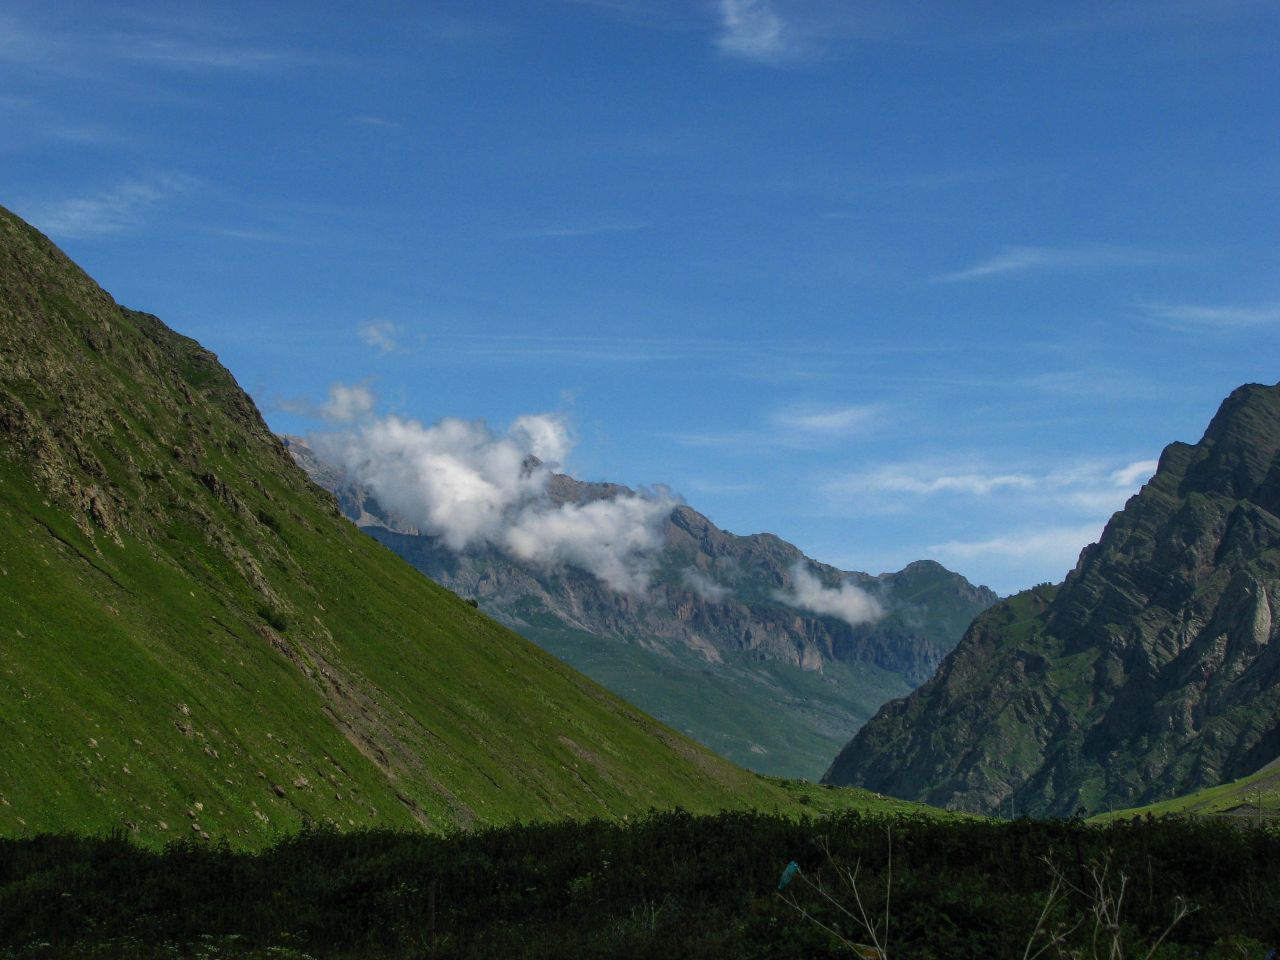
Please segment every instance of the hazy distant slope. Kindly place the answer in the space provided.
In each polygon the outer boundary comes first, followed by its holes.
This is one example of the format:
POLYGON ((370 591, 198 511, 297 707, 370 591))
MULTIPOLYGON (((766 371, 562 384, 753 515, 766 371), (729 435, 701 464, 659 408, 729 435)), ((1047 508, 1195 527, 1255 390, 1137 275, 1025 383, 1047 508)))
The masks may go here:
POLYGON ((1164 450, 1155 476, 1108 524, 1099 543, 1085 549, 1076 568, 1060 588, 1042 587, 1006 600, 978 618, 936 677, 906 699, 887 705, 840 754, 826 777, 830 782, 859 785, 904 797, 973 810, 1000 810, 1011 798, 1015 809, 1041 814, 1117 809, 1185 794, 1251 773, 1280 755, 1280 392, 1280 386, 1245 385, 1227 397, 1198 444, 1173 443, 1164 450))
POLYGON ((787 803, 782 792, 662 726, 437 586, 357 530, 300 470, 214 355, 150 316, 121 308, 34 229, 0 209, 0 784, 0 831, 98 829, 124 824, 151 839, 208 832, 252 842, 310 819, 346 825, 448 825, 522 818, 620 814, 679 804, 692 809, 787 803))
MULTIPOLYGON (((479 544, 457 551, 443 537, 422 532, 384 507, 372 491, 349 481, 341 470, 323 462, 303 439, 285 438, 291 452, 313 477, 337 496, 344 511, 367 532, 441 584, 479 601, 482 609, 640 707, 738 763, 769 774, 818 778, 850 736, 885 700, 905 694, 929 677, 975 616, 998 599, 995 594, 928 560, 879 576, 845 572, 807 558, 798 548, 769 533, 741 537, 724 531, 688 505, 676 505, 660 524, 661 548, 650 583, 643 592, 620 592, 580 565, 525 562, 494 546, 479 544), (797 564, 827 591, 850 583, 880 604, 885 615, 857 625, 786 602, 794 591, 797 564)), ((557 473, 549 478, 548 495, 553 504, 580 504, 632 495, 618 484, 588 483, 557 473)))

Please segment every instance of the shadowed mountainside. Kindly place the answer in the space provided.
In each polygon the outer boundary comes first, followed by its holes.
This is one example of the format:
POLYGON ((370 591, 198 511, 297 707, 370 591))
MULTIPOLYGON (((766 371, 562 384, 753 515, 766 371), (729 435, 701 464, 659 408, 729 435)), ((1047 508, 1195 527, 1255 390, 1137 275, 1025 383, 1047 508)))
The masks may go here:
POLYGON ((894 795, 975 811, 1014 809, 1040 815, 1129 807, 1184 794, 1250 774, 1280 754, 1280 386, 1245 385, 1227 397, 1198 444, 1172 443, 1163 451, 1156 474, 1108 524, 1099 542, 1084 549, 1076 568, 1060 587, 1041 586, 1006 600, 978 618, 935 677, 909 697, 889 704, 844 749, 825 777, 828 782, 864 786, 894 795))

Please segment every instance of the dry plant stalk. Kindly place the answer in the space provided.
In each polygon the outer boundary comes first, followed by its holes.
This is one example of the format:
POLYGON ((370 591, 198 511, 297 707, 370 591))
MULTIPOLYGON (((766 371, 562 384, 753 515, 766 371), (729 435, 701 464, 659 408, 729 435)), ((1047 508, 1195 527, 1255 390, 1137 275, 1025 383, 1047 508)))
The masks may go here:
MULTIPOLYGON (((1124 954, 1122 914, 1128 879, 1123 872, 1113 876, 1109 860, 1090 866, 1087 890, 1072 883, 1055 863, 1046 857, 1044 861, 1052 874, 1050 888, 1023 953, 1023 960, 1040 960, 1043 956, 1055 960, 1125 960, 1124 954), (1071 892, 1088 903, 1088 913, 1068 926, 1064 921, 1051 926, 1053 915, 1071 892), (1068 942, 1091 916, 1093 924, 1088 949, 1072 948, 1068 942)), ((801 870, 794 874, 869 937, 870 944, 856 942, 813 915, 791 895, 776 894, 803 917, 825 931, 862 960, 888 960, 888 941, 892 876, 892 833, 889 829, 884 918, 872 918, 868 912, 858 884, 861 862, 860 857, 851 869, 837 865, 826 840, 822 846, 827 862, 851 894, 856 914, 827 891, 820 876, 813 881, 801 870)), ((1173 918, 1146 952, 1143 960, 1150 960, 1175 926, 1193 911, 1183 898, 1177 897, 1173 918)))
POLYGON ((888 937, 890 921, 890 901, 892 881, 892 828, 887 826, 888 852, 885 885, 885 906, 883 919, 872 919, 864 904, 858 884, 861 859, 856 860, 852 870, 838 866, 825 838, 821 844, 826 860, 852 894, 854 904, 858 912, 854 914, 827 891, 819 875, 815 883, 803 871, 795 874, 806 884, 850 920, 871 939, 869 944, 855 942, 815 917, 792 896, 788 896, 779 891, 777 895, 805 918, 827 932, 862 960, 888 960, 888 937))
MULTIPOLYGON (((1120 872, 1117 882, 1111 879, 1110 862, 1089 866, 1089 889, 1083 889, 1070 881, 1056 864, 1044 857, 1052 877, 1049 894, 1024 951, 1024 960, 1034 960, 1045 955, 1061 960, 1124 960, 1122 912, 1128 878, 1120 872), (1060 924, 1052 929, 1048 927, 1049 918, 1070 890, 1088 902, 1093 925, 1088 952, 1068 947, 1067 941, 1088 917, 1081 917, 1070 927, 1060 924), (1045 942, 1033 952, 1037 939, 1042 936, 1045 942)), ((1174 917, 1146 952, 1144 960, 1150 960, 1175 926, 1191 913, 1193 909, 1179 896, 1175 901, 1174 917)))

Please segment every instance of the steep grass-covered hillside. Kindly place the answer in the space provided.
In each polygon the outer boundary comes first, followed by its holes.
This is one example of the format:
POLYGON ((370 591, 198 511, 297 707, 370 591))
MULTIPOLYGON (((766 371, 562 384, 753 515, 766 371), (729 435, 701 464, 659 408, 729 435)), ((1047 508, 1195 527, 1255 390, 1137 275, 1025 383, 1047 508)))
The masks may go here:
POLYGON ((636 710, 422 576, 344 519, 332 499, 310 483, 215 356, 147 314, 122 308, 33 228, 0 209, 0 833, 123 828, 148 841, 219 834, 250 846, 309 821, 351 826, 448 827, 526 819, 622 815, 678 805, 703 812, 728 807, 790 808, 795 801, 780 787, 735 767, 636 710))

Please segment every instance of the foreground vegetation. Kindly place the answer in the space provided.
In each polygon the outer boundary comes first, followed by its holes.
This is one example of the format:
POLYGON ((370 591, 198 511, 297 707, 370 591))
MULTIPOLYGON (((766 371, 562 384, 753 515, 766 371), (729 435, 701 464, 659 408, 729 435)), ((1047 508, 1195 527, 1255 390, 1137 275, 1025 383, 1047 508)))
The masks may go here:
POLYGON ((836 872, 860 867, 857 890, 870 917, 883 918, 889 893, 888 957, 1022 957, 1062 937, 1044 956, 1090 956, 1100 898, 1120 917, 1114 932, 1127 956, 1144 957, 1184 903, 1190 910, 1161 943, 1155 957, 1263 958, 1280 940, 1280 832, 1182 820, 1136 820, 1095 828, 1074 820, 1002 822, 845 814, 809 821, 752 813, 695 816, 678 810, 624 823, 593 821, 494 828, 448 836, 382 831, 347 834, 307 831, 256 855, 194 840, 150 851, 119 837, 56 836, 0 841, 0 958, 201 956, 206 957, 832 957, 850 954, 822 925, 855 942, 867 939, 839 907, 854 909, 853 889, 836 872), (800 878, 778 894, 779 875, 790 860, 798 862, 800 878), (1059 897, 1035 930, 1056 877, 1059 897))

